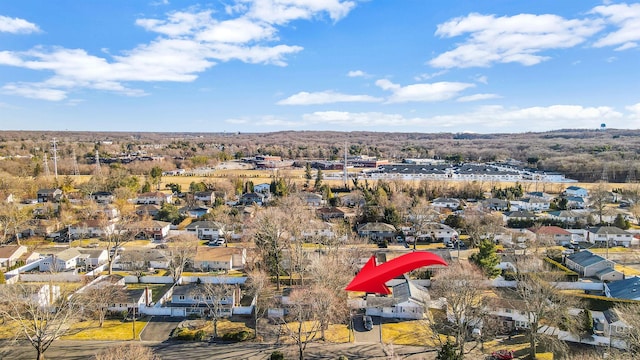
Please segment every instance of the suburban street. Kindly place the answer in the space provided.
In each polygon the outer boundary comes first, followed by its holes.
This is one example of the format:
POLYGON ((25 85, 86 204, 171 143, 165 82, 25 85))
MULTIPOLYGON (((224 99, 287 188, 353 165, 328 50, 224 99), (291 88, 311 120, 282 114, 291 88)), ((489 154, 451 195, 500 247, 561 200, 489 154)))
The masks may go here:
MULTIPOLYGON (((180 359, 198 360, 213 359, 234 359, 259 360, 268 359, 271 353, 277 350, 285 353, 286 358, 297 357, 297 348, 293 346, 277 346, 270 344, 264 344, 247 342, 221 345, 202 342, 141 342, 151 347, 163 360, 180 359)), ((310 360, 329 359, 335 359, 341 355, 345 356, 349 359, 388 359, 391 353, 398 355, 403 359, 413 360, 424 359, 430 360, 435 358, 435 350, 420 347, 398 346, 384 346, 379 343, 338 344, 317 342, 308 345, 305 357, 310 360)), ((85 360, 109 347, 119 344, 119 342, 89 341, 56 341, 45 354, 46 358, 60 360, 85 360)), ((31 360, 35 358, 35 351, 27 344, 11 344, 4 342, 0 353, 0 359, 15 360, 31 360)))

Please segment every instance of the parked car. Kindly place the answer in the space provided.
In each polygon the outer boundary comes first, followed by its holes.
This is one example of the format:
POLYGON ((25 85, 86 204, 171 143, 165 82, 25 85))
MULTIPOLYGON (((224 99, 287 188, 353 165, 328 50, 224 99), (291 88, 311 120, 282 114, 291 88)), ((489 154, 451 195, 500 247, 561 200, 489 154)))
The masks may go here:
POLYGON ((370 316, 363 316, 363 325, 365 329, 365 330, 369 331, 373 329, 373 324, 372 317, 370 316))

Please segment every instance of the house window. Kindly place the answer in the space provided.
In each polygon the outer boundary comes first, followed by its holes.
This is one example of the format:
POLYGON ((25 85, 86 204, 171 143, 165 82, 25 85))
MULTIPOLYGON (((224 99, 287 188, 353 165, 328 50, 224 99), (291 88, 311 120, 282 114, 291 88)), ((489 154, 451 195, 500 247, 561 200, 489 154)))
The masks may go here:
POLYGON ((179 297, 179 300, 185 300, 185 296, 183 295, 179 295, 178 299, 179 297))
POLYGON ((512 313, 512 310, 510 309, 505 309, 505 312, 508 313, 512 313))

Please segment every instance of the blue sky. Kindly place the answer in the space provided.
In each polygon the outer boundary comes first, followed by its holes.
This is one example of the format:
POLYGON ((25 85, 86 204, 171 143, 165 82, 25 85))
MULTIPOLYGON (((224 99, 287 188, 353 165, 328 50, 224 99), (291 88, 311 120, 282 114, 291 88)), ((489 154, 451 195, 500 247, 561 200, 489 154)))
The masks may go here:
POLYGON ((286 130, 311 130, 419 132, 468 132, 491 133, 542 131, 566 128, 599 128, 602 122, 610 128, 640 128, 640 2, 575 0, 500 1, 354 0, 224 0, 195 2, 186 0, 55 0, 5 0, 0 3, 0 130, 29 130, 259 132, 286 130))

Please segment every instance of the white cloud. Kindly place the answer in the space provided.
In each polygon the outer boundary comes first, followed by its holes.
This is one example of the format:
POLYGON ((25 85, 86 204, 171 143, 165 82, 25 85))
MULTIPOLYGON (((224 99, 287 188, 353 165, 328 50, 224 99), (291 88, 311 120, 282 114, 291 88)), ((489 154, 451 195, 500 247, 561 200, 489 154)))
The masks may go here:
POLYGON ((622 45, 614 49, 614 51, 622 51, 637 47, 638 45, 637 43, 633 42, 627 42, 622 45))
POLYGON ((383 99, 367 95, 356 95, 344 94, 331 91, 326 91, 322 92, 317 92, 313 93, 305 92, 300 92, 277 102, 278 105, 309 105, 326 104, 344 102, 381 102, 383 99))
POLYGON ((296 19, 310 19, 321 15, 326 12, 333 21, 337 21, 345 17, 355 6, 355 2, 351 1, 331 0, 240 0, 237 2, 245 4, 249 10, 247 14, 250 18, 257 19, 272 24, 284 24, 296 19))
POLYGON ((637 46, 636 41, 640 41, 640 3, 628 4, 622 3, 620 4, 606 5, 594 7, 591 13, 605 17, 607 23, 617 27, 617 30, 609 33, 595 42, 594 47, 618 46, 617 51, 629 49, 637 46))
MULTIPOLYGON (((507 109, 501 106, 482 106, 470 112, 447 115, 441 115, 429 117, 406 117, 402 115, 376 112, 355 113, 338 111, 327 111, 310 113, 303 116, 303 121, 311 125, 320 124, 327 124, 348 129, 368 127, 377 127, 389 130, 396 128, 404 127, 403 131, 413 131, 417 129, 428 129, 432 131, 461 131, 470 125, 485 132, 509 132, 546 131, 550 129, 565 128, 597 128, 603 120, 612 121, 623 119, 623 114, 609 107, 585 107, 573 105, 553 105, 546 107, 536 107, 507 109)), ((636 105, 640 110, 640 104, 636 105)))
MULTIPOLYGON (((201 73, 220 62, 236 60, 253 64, 271 64, 279 66, 287 66, 286 56, 303 50, 301 46, 278 44, 278 29, 293 20, 304 19, 312 20, 327 14, 334 22, 346 16, 355 5, 353 1, 329 0, 237 0, 235 5, 229 5, 225 9, 232 18, 218 19, 219 15, 210 10, 171 11, 165 18, 158 19, 142 18, 136 21, 137 25, 159 35, 156 39, 113 55, 106 52, 103 57, 90 54, 82 49, 70 49, 40 46, 27 51, 0 51, 0 64, 53 73, 51 77, 40 82, 13 84, 6 84, 4 92, 29 97, 57 101, 64 99, 69 91, 85 88, 115 92, 129 96, 145 95, 145 91, 125 86, 126 82, 192 82, 201 73)), ((25 21, 0 17, 0 31, 6 28, 35 31, 38 27, 25 21)))
POLYGON ((638 104, 627 106, 626 108, 630 113, 630 117, 635 119, 640 120, 640 103, 636 103, 638 104))
POLYGON ((431 79, 445 74, 448 73, 448 70, 442 70, 432 73, 426 73, 420 74, 414 77, 414 80, 419 81, 423 81, 431 79))
POLYGON ((430 66, 442 68, 488 67, 495 63, 505 63, 516 62, 526 66, 535 65, 549 58, 541 54, 544 50, 569 48, 584 42, 587 38, 603 28, 603 21, 599 19, 565 19, 557 15, 547 14, 540 15, 526 14, 498 17, 473 13, 463 17, 455 18, 437 26, 436 35, 445 38, 450 38, 467 35, 466 40, 454 49, 441 54, 429 61, 430 66))
POLYGON ((57 101, 64 100, 66 97, 66 91, 44 87, 39 84, 17 83, 4 85, 2 88, 2 92, 6 94, 22 96, 23 97, 42 100, 57 101))
POLYGON ((481 93, 479 94, 475 94, 467 96, 460 97, 456 99, 456 101, 461 102, 466 102, 479 101, 484 100, 501 98, 501 96, 496 94, 485 93, 481 93))
POLYGON ((488 77, 484 75, 476 75, 474 78, 475 81, 484 84, 488 84, 488 77))
POLYGON ((367 75, 364 71, 358 70, 351 70, 353 71, 349 71, 347 74, 348 77, 368 77, 368 73, 367 75))
POLYGON ((413 84, 403 87, 386 79, 377 80, 375 84, 384 90, 392 91, 393 93, 387 100, 388 103, 421 102, 434 102, 447 100, 455 97, 462 91, 468 88, 475 87, 475 84, 470 83, 452 82, 444 82, 413 84))
POLYGON ((17 34, 27 34, 41 31, 37 25, 20 18, 12 18, 5 16, 0 15, 0 32, 5 32, 17 34))

